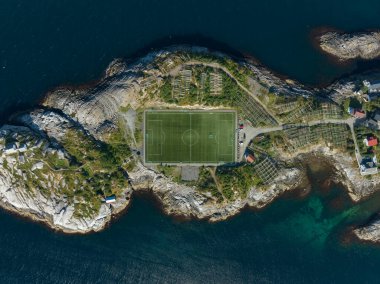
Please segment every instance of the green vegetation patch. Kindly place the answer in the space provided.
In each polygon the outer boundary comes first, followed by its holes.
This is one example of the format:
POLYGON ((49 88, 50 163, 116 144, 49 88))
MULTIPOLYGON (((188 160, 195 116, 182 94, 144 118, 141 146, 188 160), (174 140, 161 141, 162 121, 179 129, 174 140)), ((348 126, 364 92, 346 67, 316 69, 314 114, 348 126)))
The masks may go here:
POLYGON ((173 103, 179 105, 191 105, 198 104, 214 106, 231 106, 235 105, 235 99, 243 93, 243 91, 236 82, 223 71, 219 69, 198 65, 188 66, 187 69, 181 70, 177 76, 169 76, 164 79, 163 83, 158 92, 161 99, 168 103, 173 103))
POLYGON ((222 193, 219 191, 214 178, 211 173, 214 170, 208 167, 201 167, 200 169, 199 178, 197 182, 197 187, 200 191, 205 192, 210 192, 213 197, 219 202, 222 202, 224 199, 222 193))
POLYGON ((216 171, 216 177, 220 186, 223 195, 226 199, 231 200, 235 199, 238 196, 245 198, 250 188, 262 184, 262 180, 256 175, 253 166, 248 164, 244 164, 238 167, 218 167, 216 171))
POLYGON ((124 143, 123 135, 118 131, 111 133, 109 138, 110 144, 106 144, 95 140, 91 137, 79 131, 69 129, 62 144, 72 158, 72 163, 68 169, 62 172, 66 185, 62 192, 70 199, 75 201, 75 213, 76 217, 90 217, 95 215, 99 210, 101 203, 101 196, 105 196, 113 194, 119 195, 128 185, 124 170, 121 167, 124 159, 126 159, 130 153, 128 145, 124 143))

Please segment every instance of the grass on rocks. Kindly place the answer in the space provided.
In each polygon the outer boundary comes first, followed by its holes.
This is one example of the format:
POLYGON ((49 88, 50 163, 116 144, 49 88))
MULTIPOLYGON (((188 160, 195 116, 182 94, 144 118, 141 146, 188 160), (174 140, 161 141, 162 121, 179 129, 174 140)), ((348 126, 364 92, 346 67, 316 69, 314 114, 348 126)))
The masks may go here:
POLYGON ((236 200, 238 198, 246 199, 248 191, 253 187, 261 187, 262 182, 255 172, 253 167, 251 165, 243 163, 238 166, 234 167, 221 166, 216 168, 214 176, 212 174, 213 168, 205 167, 201 167, 199 178, 197 182, 197 186, 201 192, 209 192, 219 202, 236 200))
POLYGON ((98 212, 101 204, 101 196, 105 196, 114 194, 118 197, 128 185, 126 175, 122 167, 123 161, 132 154, 131 153, 123 135, 119 130, 112 132, 108 138, 109 144, 97 141, 81 132, 69 130, 62 144, 66 150, 72 156, 73 162, 79 167, 66 177, 68 185, 66 193, 68 196, 75 199, 75 213, 77 217, 90 217, 98 212))
MULTIPOLYGON (((23 155, 26 162, 18 162, 9 166, 7 160, 3 160, 3 167, 12 172, 17 178, 17 183, 26 189, 32 197, 38 192, 47 198, 53 195, 66 197, 69 204, 74 204, 74 215, 79 218, 93 217, 98 213, 102 202, 102 197, 114 194, 118 197, 128 186, 126 173, 123 167, 124 160, 131 156, 131 152, 125 140, 123 133, 119 130, 110 133, 108 144, 96 140, 92 137, 76 129, 69 129, 61 142, 62 150, 55 148, 45 139, 40 147, 30 147, 23 155), (59 156, 57 151, 65 151, 65 156, 59 156), (40 168, 33 168, 35 164, 43 162, 40 168)), ((25 137, 17 137, 17 141, 22 141, 33 146, 39 138, 30 134, 25 137)), ((14 154, 13 159, 18 160, 21 154, 14 154)))
POLYGON ((192 105, 218 106, 231 107, 235 106, 235 98, 243 92, 236 82, 224 72, 220 70, 215 71, 213 68, 198 65, 200 66, 193 66, 188 69, 192 71, 192 74, 189 86, 184 90, 182 95, 177 94, 176 90, 173 86, 173 82, 179 76, 175 77, 169 76, 165 78, 158 92, 160 98, 167 103, 176 104, 181 106, 192 105), (221 90, 216 94, 212 92, 211 81, 211 73, 219 75, 221 79, 221 90))

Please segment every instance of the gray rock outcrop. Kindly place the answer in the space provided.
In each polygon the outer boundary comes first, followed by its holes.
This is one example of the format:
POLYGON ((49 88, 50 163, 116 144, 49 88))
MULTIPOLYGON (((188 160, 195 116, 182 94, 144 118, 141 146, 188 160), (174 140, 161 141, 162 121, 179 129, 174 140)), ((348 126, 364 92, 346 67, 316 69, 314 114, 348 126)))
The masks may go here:
POLYGON ((325 52, 331 55, 336 57, 340 60, 344 61, 345 60, 361 58, 362 59, 372 59, 376 58, 380 56, 380 32, 346 33, 328 32, 319 37, 319 42, 320 48, 325 52))
POLYGON ((359 239, 363 241, 373 242, 378 243, 380 242, 380 220, 378 217, 376 220, 365 226, 358 228, 354 230, 354 235, 359 239))

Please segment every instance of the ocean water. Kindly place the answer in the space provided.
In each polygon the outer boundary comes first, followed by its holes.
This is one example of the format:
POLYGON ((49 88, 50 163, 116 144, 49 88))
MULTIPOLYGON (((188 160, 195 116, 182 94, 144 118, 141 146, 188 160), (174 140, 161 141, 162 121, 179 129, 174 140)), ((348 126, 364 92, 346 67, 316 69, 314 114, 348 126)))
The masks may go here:
POLYGON ((380 27, 378 12, 380 8, 380 2, 375 0, 360 1, 346 0, 269 0, 265 1, 249 0, 226 1, 196 0, 179 1, 173 0, 131 0, 87 1, 63 0, 57 1, 1 0, 0 8, 0 118, 5 119, 12 110, 28 107, 33 104, 50 89, 63 84, 81 84, 98 79, 111 60, 118 57, 129 57, 146 52, 151 49, 177 43, 190 43, 204 45, 227 51, 235 51, 253 56, 269 67, 280 73, 309 84, 327 83, 339 76, 355 69, 355 64, 343 67, 335 65, 313 48, 310 39, 310 32, 317 27, 323 26, 332 27, 349 31, 380 27))
POLYGON ((201 221, 179 221, 164 215, 152 200, 146 197, 136 198, 128 212, 103 232, 84 236, 77 235, 71 236, 55 233, 43 226, 4 213, 0 213, 0 226, 3 228, 0 235, 0 275, 1 283, 13 283, 17 281, 24 283, 107 283, 111 282, 146 283, 325 283, 377 283, 379 274, 378 269, 380 262, 380 248, 355 242, 349 238, 345 228, 363 218, 368 218, 370 205, 366 203, 359 206, 352 206, 343 190, 337 186, 320 191, 315 190, 305 198, 300 199, 290 195, 282 198, 262 211, 245 211, 229 221, 213 224, 201 221))
MULTIPOLYGON (((171 282, 199 282, 222 283, 242 282, 265 283, 379 283, 380 247, 358 243, 350 237, 349 228, 364 223, 380 209, 380 196, 376 195, 359 204, 353 204, 340 186, 324 186, 328 173, 314 173, 313 190, 302 197, 295 193, 285 195, 261 211, 247 210, 228 221, 212 224, 202 221, 179 221, 164 215, 153 201, 146 197, 134 198, 131 208, 103 232, 84 236, 71 236, 55 233, 43 226, 0 211, 0 283, 44 283, 171 282)), ((308 84, 324 84, 358 68, 365 68, 362 63, 339 66, 313 48, 309 34, 317 27, 324 26, 353 31, 380 27, 380 1, 338 1, 309 0, 253 1, 161 0, 59 1, 1 0, 0 5, 0 118, 5 119, 11 111, 32 106, 48 90, 62 84, 81 84, 99 78, 110 61, 117 57, 133 57, 152 49, 175 43, 193 43, 208 46, 232 53, 236 52, 253 56, 275 71, 308 84)))

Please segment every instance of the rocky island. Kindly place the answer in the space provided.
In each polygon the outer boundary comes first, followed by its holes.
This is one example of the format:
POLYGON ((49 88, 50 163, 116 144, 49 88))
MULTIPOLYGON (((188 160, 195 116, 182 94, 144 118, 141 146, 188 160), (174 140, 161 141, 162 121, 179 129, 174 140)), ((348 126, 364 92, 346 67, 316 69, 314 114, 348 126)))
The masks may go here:
POLYGON ((325 52, 337 58, 342 61, 354 59, 364 59, 366 60, 378 58, 380 55, 380 32, 376 31, 370 32, 347 33, 339 32, 328 32, 321 35, 318 39, 320 48, 325 52))
MULTIPOLYGON (((128 206, 135 192, 148 191, 158 199, 166 213, 186 217, 220 221, 236 214, 244 207, 262 208, 284 192, 308 186, 305 163, 311 156, 326 160, 334 167, 334 181, 344 184, 353 200, 359 201, 380 188, 377 159, 379 149, 377 145, 380 125, 380 100, 377 96, 376 74, 357 76, 337 82, 326 88, 309 88, 289 79, 281 79, 258 63, 232 58, 227 55, 199 47, 176 46, 148 54, 132 62, 117 59, 110 64, 101 80, 93 86, 73 88, 62 87, 48 93, 38 107, 29 111, 15 114, 0 130, 0 205, 6 209, 48 224, 52 228, 68 233, 86 233, 103 229, 111 219, 128 206), (232 162, 175 164, 167 162, 148 163, 146 159, 146 141, 145 116, 147 110, 208 111, 234 110, 237 114, 236 125, 232 126, 236 134, 232 147, 237 151, 232 162)), ((215 138, 211 132, 209 139, 215 138)))

